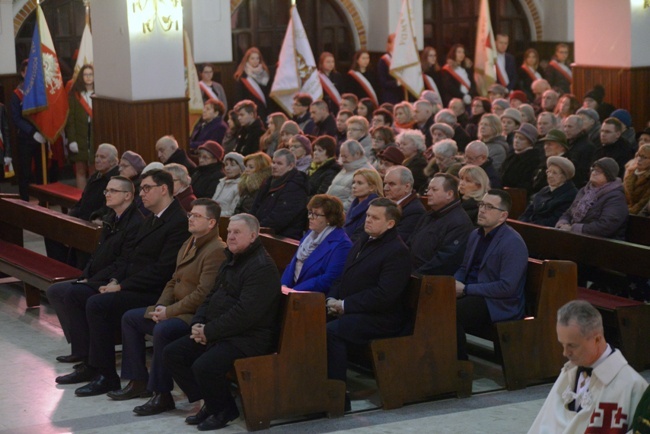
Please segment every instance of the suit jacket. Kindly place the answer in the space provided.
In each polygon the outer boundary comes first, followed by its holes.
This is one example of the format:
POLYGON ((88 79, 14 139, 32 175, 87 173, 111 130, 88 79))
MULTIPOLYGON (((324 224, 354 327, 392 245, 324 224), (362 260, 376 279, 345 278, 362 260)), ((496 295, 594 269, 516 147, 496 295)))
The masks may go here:
POLYGON ((517 67, 514 56, 509 53, 504 53, 505 57, 505 67, 509 82, 508 81, 507 89, 510 91, 514 90, 518 82, 517 71, 517 67))
POLYGON ((193 174, 196 168, 196 164, 191 160, 188 157, 184 150, 179 147, 165 162, 164 164, 176 163, 182 165, 186 167, 190 176, 193 174))
MULTIPOLYGON (((309 291, 326 293, 331 287, 334 282, 341 276, 346 259, 352 243, 347 235, 342 228, 337 228, 332 231, 310 255, 304 262, 297 281, 294 279, 297 259, 295 255, 281 277, 282 284, 298 291, 309 291)), ((310 230, 301 241, 301 243, 311 234, 310 230)))
POLYGON ((405 198, 400 204, 402 211, 402 216, 399 223, 396 227, 398 233, 404 242, 408 244, 410 236, 413 232, 416 225, 420 218, 425 214, 426 210, 420 199, 414 190, 410 195, 405 198))
POLYGON ((120 257, 117 262, 115 273, 111 278, 116 278, 120 284, 122 291, 130 291, 152 293, 160 293, 173 274, 175 268, 177 254, 182 244, 189 236, 186 213, 175 198, 159 218, 152 214, 144 220, 134 240, 135 247, 124 257, 120 257))
MULTIPOLYGON (((528 250, 521 236, 513 229, 504 223, 492 240, 486 252, 480 265, 477 283, 467 284, 465 290, 467 295, 480 296, 484 297, 493 322, 520 319, 524 318, 524 289, 526 278, 528 255, 528 250)), ((464 283, 469 272, 480 236, 477 229, 471 233, 468 241, 463 263, 455 274, 456 280, 464 283)))

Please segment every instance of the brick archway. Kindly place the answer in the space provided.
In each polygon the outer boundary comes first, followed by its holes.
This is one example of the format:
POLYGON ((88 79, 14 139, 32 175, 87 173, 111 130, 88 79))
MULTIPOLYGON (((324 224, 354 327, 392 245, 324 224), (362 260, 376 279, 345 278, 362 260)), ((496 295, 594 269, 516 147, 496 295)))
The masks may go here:
POLYGON ((542 40, 543 36, 543 29, 540 14, 540 12, 535 0, 520 0, 525 11, 527 11, 534 27, 535 31, 536 40, 538 41, 542 40))
POLYGON ((37 4, 37 0, 28 0, 18 12, 14 17, 14 37, 16 37, 25 20, 29 17, 30 14, 36 10, 37 4))

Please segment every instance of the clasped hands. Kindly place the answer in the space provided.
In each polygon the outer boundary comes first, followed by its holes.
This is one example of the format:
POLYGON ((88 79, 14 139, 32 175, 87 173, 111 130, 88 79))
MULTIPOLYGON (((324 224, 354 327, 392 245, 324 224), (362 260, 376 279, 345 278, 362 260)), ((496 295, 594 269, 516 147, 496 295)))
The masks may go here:
POLYGON ((343 315, 344 313, 343 305, 343 301, 338 299, 332 298, 328 298, 326 301, 327 314, 333 316, 337 317, 343 315))
POLYGON ((193 339, 196 343, 204 345, 208 344, 207 343, 207 339, 204 333, 204 324, 197 323, 192 326, 191 331, 190 339, 193 339))

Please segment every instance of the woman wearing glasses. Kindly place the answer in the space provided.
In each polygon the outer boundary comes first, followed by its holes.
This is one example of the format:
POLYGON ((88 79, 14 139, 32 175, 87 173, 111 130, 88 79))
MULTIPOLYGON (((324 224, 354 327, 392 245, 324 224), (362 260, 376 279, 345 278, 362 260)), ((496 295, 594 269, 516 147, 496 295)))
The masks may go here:
POLYGON ((369 205, 372 200, 383 195, 383 181, 379 174, 373 169, 362 169, 357 170, 354 174, 351 190, 354 199, 347 213, 344 226, 344 230, 353 242, 357 240, 364 233, 364 226, 369 205))
POLYGON ((342 273, 345 262, 352 243, 342 227, 345 221, 343 203, 336 197, 324 194, 314 196, 307 205, 309 221, 309 230, 301 241, 296 254, 282 275, 282 292, 287 293, 293 291, 310 291, 326 293, 330 288, 332 284, 342 273))

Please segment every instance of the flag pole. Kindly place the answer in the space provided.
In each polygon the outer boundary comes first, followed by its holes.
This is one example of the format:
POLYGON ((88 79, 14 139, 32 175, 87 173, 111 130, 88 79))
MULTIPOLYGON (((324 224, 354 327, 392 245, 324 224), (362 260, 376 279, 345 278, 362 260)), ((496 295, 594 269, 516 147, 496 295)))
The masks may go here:
MULTIPOLYGON (((41 144, 41 153, 42 175, 42 179, 43 185, 47 185, 48 183, 48 175, 47 177, 48 170, 47 165, 46 146, 47 140, 46 142, 41 144)), ((42 1, 43 0, 37 0, 37 4, 39 7, 42 1)), ((40 6, 37 11, 37 15, 41 13, 40 6)))

